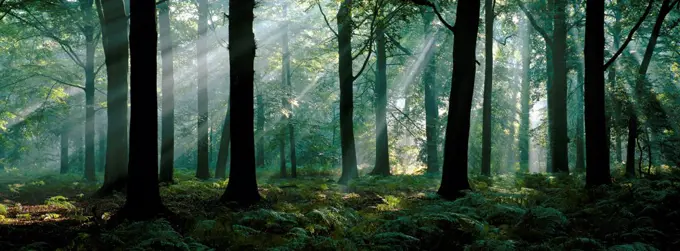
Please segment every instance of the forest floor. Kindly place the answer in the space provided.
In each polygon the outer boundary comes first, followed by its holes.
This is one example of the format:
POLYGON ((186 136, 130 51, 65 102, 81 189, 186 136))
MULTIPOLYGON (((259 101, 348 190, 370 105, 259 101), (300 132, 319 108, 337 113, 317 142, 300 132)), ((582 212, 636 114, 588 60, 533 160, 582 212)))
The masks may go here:
POLYGON ((3 178, 0 187, 0 250, 357 250, 605 250, 612 251, 635 250, 680 250, 680 178, 680 174, 666 168, 659 168, 656 173, 639 180, 618 180, 613 185, 593 190, 583 190, 583 175, 557 177, 538 174, 524 175, 499 175, 493 178, 472 177, 470 181, 474 191, 455 201, 440 200, 435 192, 440 178, 423 175, 397 175, 389 177, 364 176, 346 186, 336 184, 336 170, 301 171, 298 179, 275 178, 273 169, 260 171, 259 181, 263 202, 244 210, 232 210, 217 202, 228 181, 198 181, 187 171, 178 171, 175 184, 160 187, 165 206, 186 220, 171 223, 163 219, 150 222, 124 223, 112 229, 106 229, 101 225, 125 202, 123 193, 104 199, 89 198, 98 184, 85 184, 77 175, 3 178))

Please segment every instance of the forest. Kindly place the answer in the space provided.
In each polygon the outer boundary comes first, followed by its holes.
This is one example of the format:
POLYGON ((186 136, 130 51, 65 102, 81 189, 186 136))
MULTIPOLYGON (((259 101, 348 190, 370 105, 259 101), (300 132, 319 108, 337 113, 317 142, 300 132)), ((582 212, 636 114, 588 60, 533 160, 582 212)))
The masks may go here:
POLYGON ((537 251, 570 250, 638 251, 680 250, 680 0, 110 0, 0 0, 0 250, 394 250, 537 251))

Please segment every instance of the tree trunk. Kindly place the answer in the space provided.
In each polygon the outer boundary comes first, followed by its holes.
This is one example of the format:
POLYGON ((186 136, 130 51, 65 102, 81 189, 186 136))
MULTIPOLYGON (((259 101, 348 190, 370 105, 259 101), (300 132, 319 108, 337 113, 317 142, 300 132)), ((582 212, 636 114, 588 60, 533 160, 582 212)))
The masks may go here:
POLYGON ((522 64, 521 103, 521 119, 519 131, 520 168, 520 172, 529 172, 530 141, 530 137, 529 133, 530 129, 530 111, 531 107, 530 100, 531 91, 529 74, 531 58, 531 37, 532 27, 525 18, 524 25, 525 25, 522 40, 522 52, 521 50, 522 64))
POLYGON ((628 134, 626 158, 626 168, 625 177, 632 178, 636 177, 635 172, 635 147, 637 136, 637 119, 635 115, 634 109, 632 103, 629 108, 628 130, 628 134))
MULTIPOLYGON (((617 164, 622 162, 622 142, 621 133, 619 127, 619 123, 622 118, 621 100, 616 95, 617 89, 619 89, 617 82, 617 64, 615 63, 609 67, 608 79, 612 92, 610 95, 610 100, 614 109, 613 116, 610 116, 610 120, 608 124, 610 128, 609 132, 614 134, 615 142, 615 160, 617 164)), ((621 12, 619 4, 618 2, 614 9, 615 23, 611 29, 613 40, 613 51, 618 49, 620 47, 621 25, 621 12)))
POLYGON ((592 187, 611 183, 610 172, 609 143, 605 107, 605 91, 604 68, 603 63, 605 42, 604 19, 605 5, 604 1, 588 0, 586 10, 586 28, 584 54, 585 58, 585 120, 577 120, 581 124, 585 121, 586 139, 586 156, 587 160, 586 179, 586 186, 592 187))
MULTIPOLYGON (((586 170, 586 161, 584 139, 584 72, 583 65, 579 64, 576 66, 577 70, 576 92, 577 106, 576 110, 577 116, 575 128, 575 139, 576 157, 575 170, 581 172, 586 170)), ((595 155, 601 157, 603 155, 595 155)), ((605 138, 608 135, 604 135, 605 138)), ((586 59, 586 63, 588 62, 586 59)))
POLYGON ((430 40, 426 48, 428 48, 427 54, 425 57, 427 63, 422 76, 422 82, 424 90, 426 125, 427 163, 427 174, 434 174, 440 172, 439 161, 438 141, 439 129, 438 122, 439 118, 437 101, 436 86, 436 53, 437 49, 434 43, 435 38, 437 33, 432 24, 434 17, 434 13, 430 10, 423 11, 423 18, 424 32, 430 40))
POLYGON ((156 73, 157 67, 156 59, 157 55, 156 9, 154 0, 137 0, 131 1, 130 30, 130 62, 131 82, 130 86, 131 98, 130 143, 129 179, 126 203, 122 210, 130 220, 148 220, 167 210, 162 203, 158 186, 158 122, 156 88, 157 77, 156 73))
MULTIPOLYGON (((265 165, 264 130, 264 126, 265 118, 264 109, 264 105, 262 93, 258 91, 256 98, 257 116, 257 123, 256 127, 257 133, 257 154, 256 167, 262 167, 265 165)), ((232 106, 229 106, 230 111, 232 106)))
POLYGON ((446 199, 454 199, 462 196, 461 191, 470 188, 468 178, 468 144, 470 124, 470 115, 474 90, 475 72, 476 66, 475 61, 477 33, 479 22, 480 0, 459 1, 457 8, 456 24, 466 24, 456 26, 456 33, 454 37, 452 82, 449 103, 449 112, 445 143, 445 154, 441 184, 438 191, 439 195, 446 199))
POLYGON ((209 161, 209 146, 208 131, 209 127, 208 114, 208 75, 207 52, 207 37, 206 35, 208 27, 208 4, 207 0, 198 0, 198 33, 199 37, 196 42, 197 54, 197 69, 198 75, 197 88, 198 96, 197 98, 198 102, 197 145, 197 168, 196 177, 200 179, 206 179, 210 178, 209 161))
POLYGON ((162 116, 161 121, 161 162, 159 182, 173 183, 174 169, 174 70, 173 59, 174 61, 173 49, 172 32, 170 26, 170 0, 168 0, 159 6, 159 30, 162 65, 162 97, 161 112, 162 116))
POLYGON ((242 204, 250 204, 259 201, 260 197, 257 186, 255 160, 255 149, 253 127, 253 110, 254 60, 256 52, 255 37, 253 31, 253 27, 255 0, 229 1, 229 37, 230 67, 231 71, 230 78, 231 90, 229 107, 232 108, 232 118, 240 123, 234 123, 230 128, 233 141, 238 142, 239 146, 232 148, 232 168, 230 168, 230 181, 220 201, 230 201, 242 204))
POLYGON ((386 117, 387 101, 387 76, 386 53, 385 28, 383 23, 379 23, 376 32, 376 42, 377 48, 376 53, 377 59, 376 66, 377 70, 375 91, 376 103, 376 120, 375 124, 376 140, 376 159, 375 166, 371 173, 374 175, 390 175, 388 136, 388 130, 386 117))
POLYGON ((549 119, 553 121, 553 126, 550 128, 552 164, 552 168, 553 172, 569 173, 568 160, 567 112, 566 102, 567 94, 567 83, 566 79, 567 75, 566 64, 566 35, 567 31, 566 22, 566 0, 554 0, 554 29, 552 50, 553 76, 553 80, 552 87, 549 88, 549 95, 553 105, 552 113, 549 119))
POLYGON ((98 152, 98 156, 97 161, 98 159, 97 171, 102 172, 105 170, 106 156, 106 136, 105 131, 103 126, 101 126, 99 130, 98 147, 99 148, 98 152))
POLYGON ((226 178, 226 171, 229 154, 230 136, 231 136, 230 131, 230 121, 231 113, 230 115, 231 106, 229 106, 225 117, 221 133, 220 141, 219 145, 219 149, 215 171, 215 178, 222 179, 226 178))
POLYGON ((483 97, 483 121, 482 144, 482 159, 481 174, 487 176, 491 176, 491 124, 492 116, 491 112, 492 98, 493 70, 493 29, 494 15, 493 4, 494 0, 485 0, 485 75, 483 97))
MULTIPOLYGON (((288 99, 294 99, 291 77, 290 68, 290 59, 288 26, 288 22, 287 18, 288 14, 288 5, 283 5, 284 18, 285 18, 283 30, 284 30, 283 41, 283 58, 282 60, 283 64, 282 71, 283 83, 285 84, 284 88, 287 92, 288 99)), ((297 176, 297 171, 295 139, 295 129, 292 120, 293 113, 292 108, 290 101, 286 101, 286 108, 289 113, 288 119, 286 120, 288 129, 290 157, 291 167, 291 177, 296 178, 297 176)))
POLYGON ((60 136, 60 174, 67 174, 69 171, 69 137, 70 135, 68 123, 64 122, 60 136))
POLYGON ((85 88, 86 110, 85 137, 85 162, 84 175, 86 180, 92 182, 96 181, 95 170, 95 132, 94 91, 95 77, 94 60, 95 52, 93 8, 93 0, 80 0, 80 6, 85 24, 83 28, 83 32, 86 42, 86 59, 84 67, 85 75, 85 88))
POLYGON ((128 36, 122 35, 128 33, 128 24, 126 19, 125 6, 122 0, 96 0, 97 6, 100 13, 100 22, 102 29, 102 40, 104 52, 106 58, 107 86, 107 119, 106 162, 104 183, 98 193, 102 195, 108 195, 114 190, 119 191, 124 188, 128 174, 128 54, 128 36))
POLYGON ((351 16, 352 0, 343 0, 337 14, 338 36, 339 69, 340 93, 340 132, 342 156, 342 173, 338 183, 343 184, 347 184, 352 179, 358 177, 357 162, 353 126, 353 84, 354 78, 352 70, 352 51, 351 47, 352 31, 352 21, 351 16))

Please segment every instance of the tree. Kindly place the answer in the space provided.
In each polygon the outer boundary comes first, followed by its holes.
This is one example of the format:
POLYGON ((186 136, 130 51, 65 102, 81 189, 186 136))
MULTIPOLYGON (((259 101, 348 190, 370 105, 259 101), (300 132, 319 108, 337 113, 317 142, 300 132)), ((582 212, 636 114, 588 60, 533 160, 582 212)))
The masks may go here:
POLYGON ((198 79, 197 83, 198 99, 198 117, 197 130, 198 136, 197 147, 198 151, 197 156, 198 159, 196 177, 200 179, 206 179, 210 178, 209 163, 209 146, 208 133, 209 129, 208 114, 208 87, 207 44, 208 14, 208 4, 207 0, 199 0, 198 3, 198 38, 196 42, 197 54, 197 65, 198 79))
POLYGON ((95 111, 94 103, 95 83, 95 64, 94 60, 95 52, 95 32, 93 7, 94 3, 93 0, 80 0, 80 8, 82 12, 84 24, 82 28, 86 43, 86 57, 84 66, 85 76, 86 115, 85 134, 85 178, 89 181, 95 181, 96 178, 95 173, 95 111))
POLYGON ((494 16, 494 10, 495 0, 485 0, 485 69, 483 112, 482 160, 481 174, 487 176, 491 176, 491 126, 492 114, 491 110, 492 96, 493 72, 493 38, 494 34, 493 30, 494 16))
POLYGON ((229 202, 236 202, 240 204, 250 204, 259 201, 260 197, 257 187, 255 160, 255 147, 253 127, 254 116, 253 112, 254 62, 256 51, 255 39, 253 31, 254 10, 255 4, 254 0, 229 1, 229 28, 230 78, 230 106, 232 118, 240 123, 234 123, 230 128, 231 135, 234 142, 239 142, 239 147, 232 148, 232 168, 230 168, 230 180, 220 201, 229 202))
POLYGON ((386 44, 386 39, 385 32, 387 24, 385 23, 387 20, 382 19, 378 21, 375 33, 376 39, 376 50, 377 64, 375 93, 376 99, 376 121, 375 125, 376 139, 376 159, 375 166, 371 174, 378 175, 390 175, 388 133, 388 129, 386 117, 387 103, 387 66, 386 59, 387 55, 386 44))
MULTIPOLYGON (((96 0, 102 31, 102 40, 105 57, 107 76, 107 117, 106 162, 104 184, 98 193, 105 195, 109 194, 115 190, 119 191, 123 189, 127 180, 128 150, 128 51, 129 46, 128 37, 120 34, 128 34, 128 23, 125 17, 125 7, 122 0, 96 0)), ((68 154, 68 148, 65 153, 68 154)))
POLYGON ((605 108, 605 94, 604 65, 603 65, 605 41, 604 34, 604 1, 588 0, 586 3, 586 29, 584 53, 585 61, 585 84, 584 88, 585 102, 586 157, 587 164, 586 175, 586 186, 596 186, 610 183, 609 146, 605 108))
POLYGON ((524 26, 522 36, 522 48, 521 52, 522 64, 522 72, 521 95, 520 101, 521 103, 521 109, 519 133, 520 165, 520 172, 529 172, 529 166, 530 142, 530 137, 529 133, 530 129, 530 112, 531 108, 530 99, 531 91, 529 74, 531 57, 531 39, 532 27, 526 19, 524 21, 524 26))
MULTIPOLYGON (((426 55, 427 63, 422 76, 422 81, 424 92, 426 124, 427 164, 427 173, 432 174, 439 173, 440 171, 438 154, 440 153, 438 147, 439 145, 439 128, 438 124, 439 118, 439 111, 437 101, 436 76, 437 63, 436 56, 437 50, 436 46, 432 45, 426 55)), ((434 18, 434 14, 432 10, 428 10, 424 7, 422 12, 424 31, 428 36, 433 36, 433 44, 434 42, 434 37, 437 33, 436 29, 432 28, 432 22, 434 18)))
POLYGON ((230 137, 231 136, 230 131, 231 120, 230 119, 230 114, 231 106, 229 106, 224 120, 220 139, 218 156, 215 169, 216 169, 215 174, 215 178, 222 179, 226 178, 226 171, 227 163, 229 155, 230 137))
POLYGON ((130 10, 130 90, 131 94, 130 145, 129 164, 128 168, 129 179, 126 202, 122 210, 122 215, 131 220, 145 220, 153 218, 167 210, 162 203, 158 186, 158 123, 156 90, 157 50, 156 11, 154 0, 137 0, 131 1, 130 10))
MULTIPOLYGON (((283 27, 284 35, 283 33, 282 44, 283 49, 282 56, 282 61, 283 65, 282 70, 282 86, 287 94, 285 97, 284 107, 288 110, 288 115, 284 122, 287 126, 290 146, 291 178, 297 178, 297 172, 295 131, 294 125, 291 121, 293 115, 291 102, 294 96, 293 93, 290 68, 289 32, 288 20, 285 20, 283 27)), ((288 19, 288 5, 284 3, 283 10, 283 18, 288 19)), ((284 177, 285 175, 285 163, 284 161, 283 172, 284 177)))
POLYGON ((161 112, 162 116, 161 153, 160 174, 159 178, 160 182, 173 183, 174 161, 174 85, 173 47, 172 32, 170 26, 170 1, 168 0, 159 6, 159 29, 162 64, 162 108, 161 112))

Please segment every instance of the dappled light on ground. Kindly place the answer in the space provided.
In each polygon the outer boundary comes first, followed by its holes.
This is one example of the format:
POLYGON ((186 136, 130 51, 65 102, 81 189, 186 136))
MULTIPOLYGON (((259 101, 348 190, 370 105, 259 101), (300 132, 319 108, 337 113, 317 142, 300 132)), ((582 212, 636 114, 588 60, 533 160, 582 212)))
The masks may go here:
POLYGON ((95 187, 74 182, 76 177, 45 177, 14 184, 3 184, 0 229, 0 249, 7 250, 30 244, 36 250, 101 250, 111 246, 142 250, 348 250, 429 250, 446 248, 476 250, 636 250, 671 250, 680 246, 676 241, 680 231, 674 222, 680 221, 680 176, 666 168, 656 168, 654 177, 648 180, 618 181, 608 189, 583 190, 582 176, 549 176, 538 174, 516 175, 500 175, 494 178, 472 177, 471 184, 475 191, 456 201, 441 200, 434 192, 439 182, 436 176, 397 175, 389 177, 364 176, 345 186, 336 184, 336 175, 319 171, 318 175, 294 180, 276 178, 265 173, 276 171, 264 168, 259 190, 265 200, 247 209, 233 209, 216 202, 229 180, 197 181, 190 172, 180 171, 175 184, 161 186, 161 193, 168 208, 179 215, 181 219, 160 219, 149 222, 125 223, 112 229, 104 229, 104 223, 125 203, 122 193, 106 199, 89 198, 95 187))

